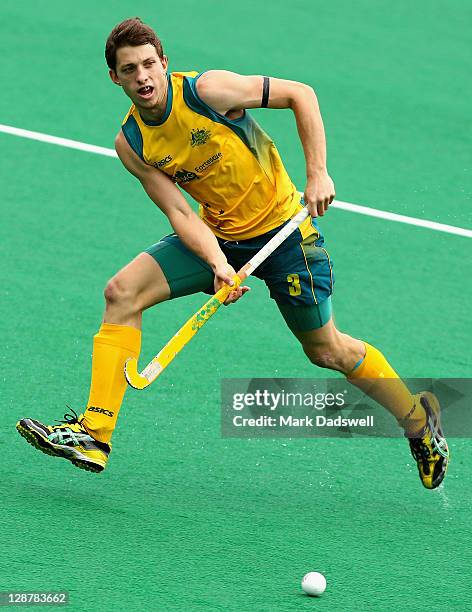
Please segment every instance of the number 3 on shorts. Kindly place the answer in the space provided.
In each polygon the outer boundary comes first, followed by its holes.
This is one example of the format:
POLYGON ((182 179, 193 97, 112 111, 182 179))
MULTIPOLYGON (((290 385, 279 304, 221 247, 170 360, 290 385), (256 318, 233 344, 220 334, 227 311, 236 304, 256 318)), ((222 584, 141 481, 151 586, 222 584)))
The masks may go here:
POLYGON ((299 276, 298 274, 290 274, 287 276, 287 280, 290 285, 289 286, 289 294, 292 296, 297 296, 301 294, 301 288, 299 276))

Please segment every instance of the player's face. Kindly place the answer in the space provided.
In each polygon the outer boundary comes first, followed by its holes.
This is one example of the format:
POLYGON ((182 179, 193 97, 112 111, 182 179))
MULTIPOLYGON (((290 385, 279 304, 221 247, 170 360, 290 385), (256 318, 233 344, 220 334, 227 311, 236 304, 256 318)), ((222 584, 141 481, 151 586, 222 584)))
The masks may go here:
POLYGON ((149 109, 162 104, 167 92, 167 57, 160 59, 154 46, 149 44, 138 46, 130 46, 119 48, 116 54, 116 71, 110 70, 110 76, 115 83, 122 86, 127 95, 138 108, 149 109))

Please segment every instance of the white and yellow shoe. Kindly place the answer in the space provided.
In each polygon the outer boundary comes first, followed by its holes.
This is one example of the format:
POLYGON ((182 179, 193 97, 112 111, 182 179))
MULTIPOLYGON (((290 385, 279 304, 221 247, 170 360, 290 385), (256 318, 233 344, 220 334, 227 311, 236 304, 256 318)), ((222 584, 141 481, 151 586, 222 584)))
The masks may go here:
POLYGON ((81 469, 98 473, 105 469, 111 450, 111 445, 94 439, 82 425, 83 415, 78 415, 72 410, 72 414, 64 414, 64 420, 58 425, 45 425, 36 420, 28 418, 21 419, 16 425, 18 432, 31 444, 43 453, 67 459, 81 469))

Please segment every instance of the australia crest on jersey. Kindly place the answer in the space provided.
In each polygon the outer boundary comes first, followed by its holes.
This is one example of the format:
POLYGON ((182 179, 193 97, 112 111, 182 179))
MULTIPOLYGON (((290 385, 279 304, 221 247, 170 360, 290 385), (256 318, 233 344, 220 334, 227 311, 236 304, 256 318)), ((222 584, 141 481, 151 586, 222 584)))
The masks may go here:
POLYGON ((191 130, 191 138, 190 143, 192 147, 199 146, 205 144, 211 136, 211 132, 209 130, 196 128, 191 130))

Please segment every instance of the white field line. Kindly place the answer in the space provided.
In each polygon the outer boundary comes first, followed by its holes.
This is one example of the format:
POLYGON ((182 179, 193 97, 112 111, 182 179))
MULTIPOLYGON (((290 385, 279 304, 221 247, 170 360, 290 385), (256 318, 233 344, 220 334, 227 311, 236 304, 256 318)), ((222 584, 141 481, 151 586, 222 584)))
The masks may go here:
MULTIPOLYGON (((332 205, 335 208, 355 213, 421 227, 433 230, 466 237, 472 238, 472 230, 454 226, 385 211, 360 205, 336 200, 332 205)), ((84 151, 110 157, 117 157, 116 150, 68 139, 0 124, 0 132, 31 139, 47 143, 84 151)))
POLYGON ((49 135, 43 133, 26 130, 0 124, 0 131, 9 134, 21 137, 35 140, 47 143, 98 154, 111 157, 117 157, 116 151, 113 149, 106 148, 77 141, 49 135))
POLYGON ((422 227, 429 229, 462 236, 472 238, 472 230, 427 220, 402 215, 368 207, 336 200, 332 204, 333 207, 352 212, 406 224, 422 227))

